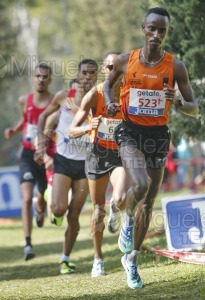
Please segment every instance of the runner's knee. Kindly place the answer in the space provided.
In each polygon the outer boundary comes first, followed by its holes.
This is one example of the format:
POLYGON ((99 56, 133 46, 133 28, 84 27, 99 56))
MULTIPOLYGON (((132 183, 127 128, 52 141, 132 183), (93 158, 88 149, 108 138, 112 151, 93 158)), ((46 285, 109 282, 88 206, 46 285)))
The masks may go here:
POLYGON ((144 182, 145 183, 139 184, 141 185, 137 184, 134 186, 133 187, 133 191, 135 199, 139 199, 139 201, 145 197, 147 193, 148 189, 148 183, 144 182))
POLYGON ((68 206, 63 205, 60 203, 51 203, 51 206, 50 206, 53 213, 56 217, 60 217, 64 215, 66 212, 68 208, 68 206))
POLYGON ((114 192, 113 195, 113 201, 115 205, 116 208, 120 209, 124 209, 126 207, 123 207, 124 202, 125 204, 126 198, 126 193, 120 194, 118 194, 114 192))
POLYGON ((92 216, 92 221, 96 221, 97 223, 103 220, 105 216, 106 212, 105 213, 104 205, 101 205, 97 204, 94 206, 94 210, 92 216))

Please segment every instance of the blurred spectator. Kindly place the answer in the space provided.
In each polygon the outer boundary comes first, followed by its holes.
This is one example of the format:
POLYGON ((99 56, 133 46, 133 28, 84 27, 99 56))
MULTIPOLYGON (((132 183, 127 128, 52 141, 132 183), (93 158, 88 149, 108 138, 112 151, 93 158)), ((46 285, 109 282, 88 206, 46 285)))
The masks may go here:
POLYGON ((197 177, 198 176, 202 176, 203 168, 203 162, 204 156, 203 152, 202 143, 199 141, 195 140, 191 140, 189 143, 190 150, 192 154, 192 172, 191 176, 192 176, 191 180, 192 180, 191 184, 191 188, 194 189, 195 189, 195 180, 197 177))
POLYGON ((201 174, 200 174, 195 177, 194 184, 195 191, 199 193, 204 193, 205 191, 205 167, 204 167, 201 174))
POLYGON ((177 167, 177 163, 176 158, 177 160, 177 154, 176 149, 172 143, 170 143, 170 146, 166 161, 165 168, 163 183, 162 187, 164 191, 165 190, 172 189, 176 188, 176 181, 177 167))
POLYGON ((177 147, 178 166, 177 169, 177 185, 178 187, 182 187, 185 185, 187 177, 189 165, 190 165, 190 161, 192 157, 192 154, 189 148, 189 146, 185 138, 181 138, 179 145, 177 147))

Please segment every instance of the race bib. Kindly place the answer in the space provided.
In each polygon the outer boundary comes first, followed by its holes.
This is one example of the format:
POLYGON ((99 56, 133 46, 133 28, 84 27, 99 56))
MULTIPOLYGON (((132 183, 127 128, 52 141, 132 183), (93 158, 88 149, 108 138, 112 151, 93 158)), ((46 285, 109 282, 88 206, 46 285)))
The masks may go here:
POLYGON ((76 138, 65 138, 64 140, 65 142, 71 144, 69 145, 73 145, 77 147, 81 147, 86 148, 88 146, 89 142, 89 137, 88 139, 87 135, 83 135, 83 136, 76 138))
POLYGON ((101 117, 101 122, 98 128, 97 137, 101 139, 110 140, 114 140, 113 133, 114 135, 114 131, 117 125, 118 125, 123 121, 120 119, 115 119, 101 117))
POLYGON ((26 140, 28 141, 32 141, 36 138, 38 130, 38 129, 37 125, 32 124, 28 123, 27 122, 26 133, 26 140))
POLYGON ((129 114, 135 115, 146 116, 150 116, 154 117, 163 116, 166 102, 164 96, 164 91, 160 90, 150 90, 142 89, 130 88, 130 93, 129 110, 129 114))

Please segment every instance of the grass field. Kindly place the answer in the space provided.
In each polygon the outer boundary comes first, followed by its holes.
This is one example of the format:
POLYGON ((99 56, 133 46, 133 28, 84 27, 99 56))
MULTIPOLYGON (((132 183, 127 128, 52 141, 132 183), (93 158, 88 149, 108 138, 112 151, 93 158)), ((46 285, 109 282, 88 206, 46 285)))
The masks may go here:
MULTIPOLYGON (((107 276, 96 278, 91 278, 90 274, 93 260, 93 248, 89 225, 91 214, 88 210, 80 216, 81 230, 76 244, 71 257, 73 262, 77 265, 76 273, 68 275, 59 275, 58 267, 58 263, 62 250, 62 246, 65 224, 65 219, 62 227, 56 227, 49 224, 47 219, 44 228, 38 228, 34 227, 33 234, 33 245, 37 256, 33 260, 26 262, 23 259, 23 253, 24 241, 21 221, 19 220, 11 224, 0 224, 0 299, 14 300, 27 299, 35 300, 40 299, 68 299, 105 300, 148 299, 152 300, 165 299, 205 299, 205 281, 204 266, 198 265, 181 263, 161 256, 159 262, 156 258, 156 255, 145 250, 142 250, 139 258, 139 268, 144 287, 139 290, 132 290, 127 286, 125 273, 121 265, 120 261, 122 254, 118 248, 117 243, 118 234, 112 235, 105 229, 103 249, 104 254, 105 268, 107 276)), ((165 234, 153 238, 145 240, 145 244, 162 248, 167 248, 165 234)), ((160 198, 160 194, 155 206, 155 212, 160 211, 160 198)))

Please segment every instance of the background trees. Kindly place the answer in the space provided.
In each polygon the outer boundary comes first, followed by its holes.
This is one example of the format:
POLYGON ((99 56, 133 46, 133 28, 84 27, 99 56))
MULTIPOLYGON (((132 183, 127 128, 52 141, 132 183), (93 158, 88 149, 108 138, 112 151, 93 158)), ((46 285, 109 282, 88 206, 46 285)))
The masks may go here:
POLYGON ((195 138, 200 140, 204 140, 205 120, 205 100, 204 102, 205 94, 205 57, 204 53, 205 45, 205 3, 201 0, 192 0, 188 1, 184 0, 165 0, 159 1, 159 5, 165 6, 171 15, 171 21, 172 31, 167 42, 167 48, 186 64, 193 87, 200 106, 200 113, 197 119, 190 118, 173 111, 170 120, 170 130, 171 128, 174 143, 177 144, 181 136, 195 138))

